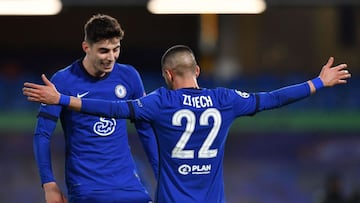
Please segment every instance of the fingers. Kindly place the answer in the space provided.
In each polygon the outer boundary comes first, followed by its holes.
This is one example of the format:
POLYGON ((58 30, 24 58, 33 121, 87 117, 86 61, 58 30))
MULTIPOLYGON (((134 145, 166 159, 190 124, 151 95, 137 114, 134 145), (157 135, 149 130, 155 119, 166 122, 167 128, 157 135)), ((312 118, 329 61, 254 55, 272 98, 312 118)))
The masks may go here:
POLYGON ((21 90, 23 90, 23 94, 26 96, 31 96, 32 93, 34 89, 25 87, 21 90))
POLYGON ((37 97, 33 97, 29 96, 27 98, 28 101, 35 102, 40 102, 40 98, 39 100, 37 97))
POLYGON ((346 84, 347 82, 348 81, 344 79, 340 79, 339 81, 338 79, 338 84, 346 84))
POLYGON ((33 83, 26 82, 25 81, 24 86, 22 90, 23 90, 23 94, 27 96, 29 95, 27 94, 40 94, 40 90, 41 90, 43 86, 41 85, 40 85, 33 83))
POLYGON ((39 94, 41 90, 41 88, 39 88, 28 86, 24 86, 22 90, 24 91, 22 92, 34 93, 35 94, 39 94))
POLYGON ((334 57, 329 57, 327 64, 333 64, 334 60, 334 57))
POLYGON ((342 73, 341 79, 347 79, 351 78, 351 74, 346 70, 343 70, 342 73))
POLYGON ((347 83, 347 79, 351 78, 351 74, 350 73, 347 69, 347 64, 343 64, 335 65, 333 67, 334 59, 335 58, 331 57, 327 60, 329 61, 323 67, 319 75, 322 80, 324 84, 324 86, 329 87, 339 84, 343 84, 347 83))
POLYGON ((333 65, 334 61, 334 57, 330 57, 328 60, 327 64, 324 66, 337 70, 341 70, 347 68, 347 64, 340 64, 336 66, 332 67, 331 66, 333 65))
POLYGON ((344 69, 345 68, 348 66, 346 64, 342 64, 340 65, 336 67, 335 67, 338 72, 338 76, 339 78, 337 83, 340 84, 345 84, 347 83, 347 79, 351 78, 351 75, 348 70, 344 69))
POLYGON ((45 85, 49 86, 53 85, 52 84, 47 78, 44 73, 43 75, 42 73, 41 77, 45 85))
POLYGON ((347 68, 347 64, 341 64, 339 65, 336 66, 332 68, 334 69, 337 70, 342 70, 346 68, 347 68))
POLYGON ((37 89, 41 88, 41 85, 40 85, 33 83, 25 82, 24 85, 24 87, 32 88, 37 89))
POLYGON ((27 99, 30 101, 38 101, 39 94, 37 94, 37 90, 35 89, 27 88, 23 88, 23 95, 27 96, 27 99))
POLYGON ((40 101, 40 91, 38 87, 40 87, 40 86, 33 83, 24 83, 24 86, 22 90, 23 91, 23 95, 27 96, 27 100, 30 101, 36 102, 40 101))
POLYGON ((345 68, 348 66, 345 64, 340 65, 338 66, 342 66, 338 68, 339 73, 341 78, 344 79, 349 78, 351 77, 351 73, 347 70, 343 68, 345 68))
POLYGON ((43 82, 45 83, 45 87, 44 85, 40 85, 35 83, 25 82, 22 91, 23 91, 23 95, 27 96, 27 100, 29 101, 36 102, 42 102, 43 98, 43 94, 42 92, 46 90, 48 87, 46 86, 50 86, 53 87, 53 84, 48 80, 44 74, 41 75, 43 82))
POLYGON ((67 199, 63 193, 62 198, 63 203, 68 203, 67 199))
POLYGON ((330 68, 333 64, 334 60, 334 57, 329 57, 329 58, 325 66, 326 67, 330 68))

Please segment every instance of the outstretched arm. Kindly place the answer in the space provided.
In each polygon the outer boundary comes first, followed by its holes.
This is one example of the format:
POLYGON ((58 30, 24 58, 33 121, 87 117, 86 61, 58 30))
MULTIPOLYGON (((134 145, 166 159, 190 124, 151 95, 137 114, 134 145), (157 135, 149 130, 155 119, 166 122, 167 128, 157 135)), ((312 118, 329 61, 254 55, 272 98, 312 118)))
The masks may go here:
POLYGON ((110 101, 106 100, 85 98, 81 99, 76 97, 60 94, 57 90, 54 84, 48 80, 44 74, 41 76, 44 83, 44 85, 41 85, 33 83, 24 83, 23 93, 29 101, 40 102, 44 104, 56 105, 59 104, 68 108, 75 111, 79 111, 90 114, 95 115, 116 118, 130 118, 132 115, 132 111, 129 109, 130 101, 110 101))
POLYGON ((258 99, 256 110, 257 112, 262 110, 271 109, 286 105, 300 100, 309 96, 314 93, 318 90, 324 87, 331 87, 339 84, 343 84, 347 83, 346 79, 350 78, 351 74, 345 69, 347 66, 346 64, 342 64, 332 67, 334 61, 334 57, 330 57, 327 63, 322 68, 319 76, 314 79, 308 81, 303 83, 298 84, 285 87, 269 92, 261 92, 256 94, 258 99))
MULTIPOLYGON (((316 92, 319 89, 323 87, 331 87, 339 84, 343 84, 347 83, 346 79, 350 78, 351 74, 346 70, 347 66, 346 64, 342 64, 332 67, 334 61, 334 57, 330 57, 327 63, 322 68, 318 78, 307 81, 307 85, 299 85, 286 87, 273 91, 268 94, 261 94, 259 104, 260 102, 259 110, 269 109, 272 108, 296 101, 316 92), (275 99, 267 99, 268 96, 277 98, 275 99)), ((47 104, 60 104, 66 106, 72 110, 79 111, 82 109, 82 99, 61 94, 57 91, 55 86, 47 79, 45 75, 41 75, 42 78, 45 85, 40 85, 33 83, 24 83, 23 94, 27 97, 29 101, 39 102, 47 104)))

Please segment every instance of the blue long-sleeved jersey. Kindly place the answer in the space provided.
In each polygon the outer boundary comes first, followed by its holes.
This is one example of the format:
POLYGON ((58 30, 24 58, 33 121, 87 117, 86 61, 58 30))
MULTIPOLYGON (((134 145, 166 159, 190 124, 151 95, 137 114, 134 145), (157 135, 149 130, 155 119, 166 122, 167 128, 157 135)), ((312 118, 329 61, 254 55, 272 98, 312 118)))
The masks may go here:
POLYGON ((225 143, 230 126, 237 117, 253 115, 259 111, 276 108, 299 100, 308 97, 310 93, 310 86, 306 82, 290 86, 270 92, 248 93, 232 89, 221 88, 211 89, 187 89, 169 90, 161 87, 145 97, 132 101, 115 102, 86 99, 82 99, 82 106, 81 111, 93 114, 125 118, 132 118, 138 120, 144 120, 151 123, 157 137, 159 149, 159 173, 156 200, 159 203, 224 203, 223 161, 225 143))
MULTIPOLYGON (((34 152, 40 175, 42 184, 55 180, 52 170, 50 148, 50 140, 59 117, 64 132, 66 145, 65 156, 65 167, 66 183, 69 194, 77 194, 83 191, 115 189, 124 190, 144 190, 144 189, 138 178, 134 161, 128 143, 128 137, 126 125, 126 120, 108 117, 94 116, 72 111, 59 105, 41 105, 39 110, 38 119, 35 131, 34 140, 34 152)), ((90 98, 114 100, 122 100, 135 99, 144 96, 145 92, 140 76, 133 66, 116 63, 114 66, 113 71, 101 79, 93 77, 86 72, 80 59, 75 62, 54 74, 51 80, 56 86, 61 93, 84 98, 90 98)), ((155 173, 157 175, 158 159, 156 140, 150 125, 147 123, 135 121, 136 128, 155 173)))

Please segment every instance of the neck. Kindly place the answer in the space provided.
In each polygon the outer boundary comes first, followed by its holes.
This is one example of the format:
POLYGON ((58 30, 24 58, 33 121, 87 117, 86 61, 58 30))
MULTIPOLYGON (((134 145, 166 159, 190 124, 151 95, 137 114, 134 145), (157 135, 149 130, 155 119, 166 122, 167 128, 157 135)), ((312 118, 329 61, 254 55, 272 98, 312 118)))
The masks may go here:
POLYGON ((86 55, 82 62, 83 66, 88 73, 90 75, 94 77, 101 77, 105 76, 106 73, 104 72, 100 72, 95 70, 97 69, 92 65, 94 64, 91 64, 87 58, 87 57, 86 55))
POLYGON ((192 88, 199 89, 199 88, 196 78, 194 78, 190 80, 175 80, 172 85, 172 89, 177 90, 175 89, 188 88, 192 88))

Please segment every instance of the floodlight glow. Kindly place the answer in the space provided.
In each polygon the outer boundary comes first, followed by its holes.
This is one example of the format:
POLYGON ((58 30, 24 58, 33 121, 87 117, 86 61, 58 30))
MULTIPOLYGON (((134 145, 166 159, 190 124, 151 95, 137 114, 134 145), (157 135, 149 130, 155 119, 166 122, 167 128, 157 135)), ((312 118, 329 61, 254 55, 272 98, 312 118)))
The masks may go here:
POLYGON ((204 14, 208 13, 219 14, 255 14, 262 13, 266 8, 266 4, 264 0, 150 0, 147 5, 148 10, 152 13, 157 14, 204 14))
POLYGON ((0 0, 0 15, 30 15, 28 16, 35 15, 54 15, 58 14, 61 10, 62 9, 62 5, 61 0, 0 0))

